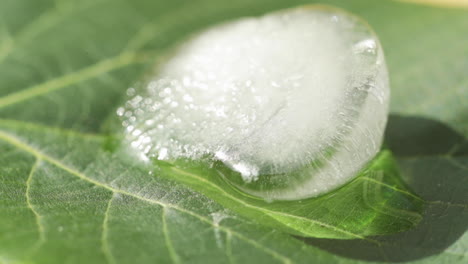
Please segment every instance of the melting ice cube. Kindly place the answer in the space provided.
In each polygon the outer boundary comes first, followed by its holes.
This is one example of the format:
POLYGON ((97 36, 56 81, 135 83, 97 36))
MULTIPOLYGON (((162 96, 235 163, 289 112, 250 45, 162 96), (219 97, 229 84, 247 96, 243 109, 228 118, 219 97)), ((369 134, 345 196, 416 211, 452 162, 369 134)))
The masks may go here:
POLYGON ((219 174, 246 192, 269 199, 298 199, 315 196, 340 186, 352 179, 356 174, 379 150, 387 117, 389 93, 387 72, 382 51, 378 39, 367 25, 357 18, 345 12, 330 8, 307 7, 276 12, 257 18, 245 18, 212 27, 188 40, 139 87, 131 93, 132 97, 118 112, 126 129, 126 139, 140 157, 172 161, 183 158, 223 164, 226 169, 219 169, 219 174))

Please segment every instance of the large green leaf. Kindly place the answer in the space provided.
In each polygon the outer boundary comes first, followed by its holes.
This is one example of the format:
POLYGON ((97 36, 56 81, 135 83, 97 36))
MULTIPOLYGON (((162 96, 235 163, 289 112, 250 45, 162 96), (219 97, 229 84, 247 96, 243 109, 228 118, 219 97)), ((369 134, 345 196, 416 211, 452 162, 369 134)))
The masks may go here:
MULTIPOLYGON (((342 7, 360 15, 370 22, 382 40, 390 69, 392 89, 392 112, 400 114, 391 116, 387 133, 387 145, 396 154, 406 183, 427 203, 422 222, 415 229, 399 234, 345 241, 320 239, 300 239, 280 232, 292 218, 277 218, 276 229, 259 225, 258 221, 271 221, 258 214, 250 215, 237 208, 227 209, 228 202, 207 192, 210 186, 199 186, 202 179, 185 183, 215 199, 210 199, 170 180, 148 173, 152 170, 117 153, 105 152, 109 144, 105 131, 127 88, 149 70, 154 62, 189 34, 210 24, 245 15, 256 15, 272 10, 313 2, 302 0, 171 1, 123 0, 103 1, 2 0, 0 6, 0 133, 0 262, 67 263, 137 262, 218 263, 240 262, 255 263, 355 263, 364 260, 414 261, 425 263, 465 263, 468 259, 468 236, 465 232, 468 226, 468 184, 467 180, 468 160, 468 119, 465 100, 468 96, 468 11, 427 7, 393 2, 365 0, 332 0, 324 2, 342 7)), ((329 218, 323 237, 337 237, 329 233, 338 227, 329 218)), ((307 223, 291 223, 293 233, 303 234, 307 223)), ((351 238, 382 232, 353 230, 351 238)), ((363 225, 354 224, 338 226, 346 232, 363 225)), ((270 213, 278 210, 263 204, 255 206, 270 213)), ((400 191, 386 187, 388 193, 405 197, 400 191)), ((381 223, 392 222, 391 218, 382 218, 381 223)))

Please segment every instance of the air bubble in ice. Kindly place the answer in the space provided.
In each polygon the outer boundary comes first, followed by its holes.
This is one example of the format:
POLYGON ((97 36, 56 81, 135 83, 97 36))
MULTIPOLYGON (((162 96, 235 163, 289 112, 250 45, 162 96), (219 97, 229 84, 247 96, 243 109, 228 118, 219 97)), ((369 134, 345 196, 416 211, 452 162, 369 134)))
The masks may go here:
POLYGON ((292 9, 268 14, 258 18, 246 18, 213 27, 196 35, 184 44, 139 87, 129 88, 128 95, 132 98, 116 112, 123 120, 127 141, 140 157, 170 161, 188 159, 215 164, 219 175, 246 192, 268 199, 298 199, 315 196, 338 187, 349 181, 379 151, 388 111, 389 90, 385 62, 378 39, 364 22, 343 11, 323 7, 292 9))

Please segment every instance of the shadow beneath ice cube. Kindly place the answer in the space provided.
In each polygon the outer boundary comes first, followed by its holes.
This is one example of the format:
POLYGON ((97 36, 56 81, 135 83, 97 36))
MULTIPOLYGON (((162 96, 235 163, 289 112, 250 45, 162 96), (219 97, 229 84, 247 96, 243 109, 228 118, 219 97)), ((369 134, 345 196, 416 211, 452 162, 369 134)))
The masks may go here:
MULTIPOLYGON (((299 238, 309 244, 327 251, 343 256, 356 259, 372 261, 403 262, 415 260, 442 253, 462 236, 468 227, 468 143, 466 138, 441 122, 419 117, 410 117, 391 115, 387 126, 385 138, 386 146, 392 150, 398 161, 404 180, 412 190, 426 201, 425 209, 422 221, 414 229, 391 235, 372 237, 378 244, 362 240, 344 240, 309 238, 299 238)), ((451 257, 464 254, 451 248, 451 257)))

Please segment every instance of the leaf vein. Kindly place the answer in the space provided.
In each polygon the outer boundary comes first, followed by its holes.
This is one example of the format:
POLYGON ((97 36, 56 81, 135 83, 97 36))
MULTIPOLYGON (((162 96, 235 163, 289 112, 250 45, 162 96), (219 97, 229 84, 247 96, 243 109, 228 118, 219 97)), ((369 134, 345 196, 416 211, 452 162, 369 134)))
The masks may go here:
POLYGON ((224 232, 229 232, 231 233, 240 239, 262 250, 266 253, 286 264, 293 263, 290 259, 263 245, 234 231, 227 227, 221 225, 217 226, 212 221, 205 217, 189 210, 184 209, 172 204, 162 202, 134 194, 124 190, 114 188, 91 178, 87 177, 87 176, 50 156, 32 147, 11 134, 0 131, 0 139, 36 157, 48 162, 69 173, 83 180, 105 189, 109 190, 115 193, 119 193, 125 195, 144 201, 164 207, 167 207, 185 213, 213 226, 213 227, 217 227, 224 232))
POLYGON ((39 16, 31 21, 26 25, 24 26, 22 30, 13 37, 8 37, 6 43, 0 47, 0 63, 2 63, 14 50, 17 45, 25 41, 33 39, 34 37, 48 29, 58 24, 59 21, 64 18, 69 17, 69 13, 80 11, 93 6, 99 3, 99 1, 93 1, 88 4, 79 7, 75 7, 64 12, 56 6, 52 7, 48 10, 44 12, 39 16))
POLYGON ((36 159, 31 169, 26 182, 26 193, 25 191, 26 200, 28 207, 33 213, 35 217, 36 222, 38 229, 39 235, 39 239, 35 246, 35 248, 37 248, 45 242, 45 229, 41 222, 42 218, 42 217, 34 207, 32 203, 31 202, 30 191, 32 179, 41 161, 38 157, 36 159))
POLYGON ((47 130, 52 133, 56 132, 66 136, 74 136, 87 139, 101 140, 105 140, 109 135, 96 134, 68 129, 60 127, 50 126, 42 124, 23 121, 18 120, 6 119, 0 119, 0 125, 3 125, 11 127, 23 127, 28 129, 41 130, 47 130))
POLYGON ((116 263, 109 246, 108 239, 109 228, 108 227, 109 217, 110 207, 111 209, 113 199, 114 199, 115 194, 114 192, 109 200, 104 214, 104 218, 102 228, 101 245, 102 243, 102 251, 108 263, 112 264, 116 263))
POLYGON ((164 236, 166 246, 168 250, 170 256, 173 263, 180 263, 180 261, 179 257, 176 252, 174 247, 173 247, 168 228, 167 223, 167 210, 165 206, 163 206, 162 209, 161 217, 162 219, 162 228, 164 236))
POLYGON ((105 59, 95 64, 82 69, 44 82, 5 96, 0 99, 0 109, 8 106, 14 104, 61 89, 62 88, 84 81, 126 66, 132 64, 140 62, 141 59, 136 52, 126 52, 114 57, 105 59))
POLYGON ((226 232, 226 250, 225 248, 226 254, 227 256, 230 264, 235 264, 235 260, 232 254, 232 244, 231 246, 232 240, 232 234, 230 232, 226 232))

